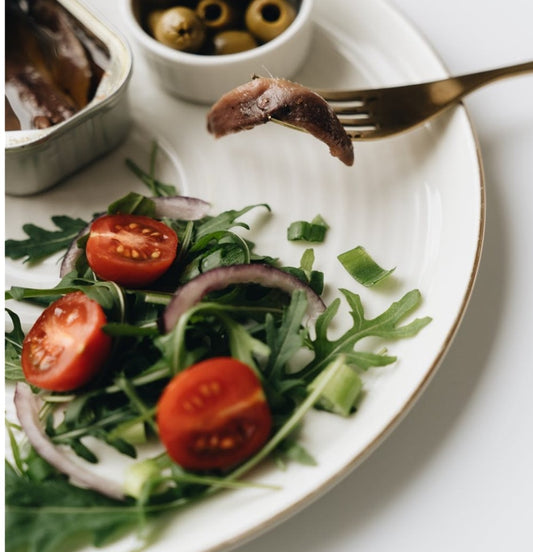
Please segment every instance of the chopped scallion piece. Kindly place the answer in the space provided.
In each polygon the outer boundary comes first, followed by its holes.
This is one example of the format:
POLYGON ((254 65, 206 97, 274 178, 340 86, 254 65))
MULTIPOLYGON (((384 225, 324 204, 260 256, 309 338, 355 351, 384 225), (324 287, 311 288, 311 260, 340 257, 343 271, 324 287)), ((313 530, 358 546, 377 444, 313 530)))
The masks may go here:
POLYGON ((376 284, 391 274, 395 269, 384 269, 376 263, 363 247, 359 246, 339 255, 338 259, 350 275, 358 282, 365 286, 370 287, 376 284))
POLYGON ((143 489, 150 480, 156 479, 161 477, 161 471, 154 459, 147 459, 133 464, 126 470, 123 485, 124 493, 137 499, 142 495, 143 489))
POLYGON ((324 219, 318 214, 311 222, 301 221, 296 221, 291 223, 287 231, 287 239, 290 241, 303 241, 320 243, 324 241, 328 227, 328 226, 324 219))
MULTIPOLYGON (((362 389, 362 383, 360 377, 349 365, 345 363, 343 358, 339 357, 336 361, 339 365, 334 375, 324 388, 316 404, 318 408, 346 417, 352 412, 362 389)), ((319 374, 311 383, 309 386, 310 391, 320 384, 326 372, 324 371, 319 374)))

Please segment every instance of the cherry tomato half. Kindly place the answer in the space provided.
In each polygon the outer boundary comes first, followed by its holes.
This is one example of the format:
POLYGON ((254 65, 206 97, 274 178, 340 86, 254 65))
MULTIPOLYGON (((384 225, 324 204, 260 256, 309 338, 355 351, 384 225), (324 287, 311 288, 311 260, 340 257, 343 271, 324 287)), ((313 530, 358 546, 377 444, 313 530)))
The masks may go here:
POLYGON ((24 339, 21 357, 21 363, 24 374, 28 382, 41 388, 56 391, 67 391, 75 389, 88 383, 101 368, 111 349, 111 338, 103 332, 102 327, 106 322, 106 317, 100 305, 80 291, 68 294, 53 303, 44 310, 24 339))
POLYGON ((138 215, 118 214, 116 215, 105 215, 97 219, 92 223, 86 247, 86 254, 89 265, 99 278, 112 281, 124 286, 133 288, 145 286, 155 281, 166 272, 176 257, 178 241, 176 233, 169 227, 163 223, 149 217, 138 215))
POLYGON ((171 458, 183 468, 193 470, 227 469, 245 460, 263 446, 270 434, 273 419, 258 377, 249 366, 233 358, 219 357, 200 362, 175 376, 164 390, 157 407, 157 422, 161 440, 171 458))

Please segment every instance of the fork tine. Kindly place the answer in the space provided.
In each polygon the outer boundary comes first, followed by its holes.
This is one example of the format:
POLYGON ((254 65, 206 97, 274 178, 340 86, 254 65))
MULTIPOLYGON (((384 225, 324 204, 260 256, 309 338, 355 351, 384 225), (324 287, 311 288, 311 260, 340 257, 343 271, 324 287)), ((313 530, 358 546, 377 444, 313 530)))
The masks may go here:
POLYGON ((362 113, 346 117, 340 116, 338 118, 342 125, 346 127, 357 127, 376 126, 377 122, 375 118, 371 114, 367 113, 362 113))
POLYGON ((348 115, 352 114, 354 115, 365 114, 369 114, 369 107, 366 103, 361 103, 356 105, 336 104, 331 101, 331 106, 337 115, 342 115, 346 114, 348 115))
POLYGON ((347 134, 352 141, 368 140, 385 137, 388 133, 383 133, 378 126, 373 125, 369 125, 363 126, 360 127, 348 128, 345 129, 347 134))

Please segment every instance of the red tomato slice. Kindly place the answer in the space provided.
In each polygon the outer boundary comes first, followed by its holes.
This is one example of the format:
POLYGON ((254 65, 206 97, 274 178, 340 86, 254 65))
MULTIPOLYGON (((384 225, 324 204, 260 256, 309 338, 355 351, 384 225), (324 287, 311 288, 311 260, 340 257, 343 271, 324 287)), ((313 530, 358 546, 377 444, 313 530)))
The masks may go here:
POLYGON ((170 457, 183 468, 193 470, 227 469, 245 460, 262 447, 269 437, 272 425, 271 413, 258 378, 249 366, 233 358, 220 357, 200 362, 175 376, 164 390, 157 407, 157 421, 160 437, 170 457))
POLYGON ((119 215, 105 215, 95 220, 92 224, 86 247, 86 253, 89 265, 99 278, 112 281, 124 286, 133 288, 146 286, 161 277, 168 269, 176 257, 178 241, 176 233, 169 227, 163 223, 149 217, 137 215, 117 214, 119 215))
POLYGON ((67 391, 75 389, 88 383, 101 368, 111 349, 111 338, 103 332, 102 327, 106 322, 106 317, 100 305, 80 291, 65 295, 45 309, 24 339, 21 357, 22 369, 28 382, 41 388, 56 391, 67 391))

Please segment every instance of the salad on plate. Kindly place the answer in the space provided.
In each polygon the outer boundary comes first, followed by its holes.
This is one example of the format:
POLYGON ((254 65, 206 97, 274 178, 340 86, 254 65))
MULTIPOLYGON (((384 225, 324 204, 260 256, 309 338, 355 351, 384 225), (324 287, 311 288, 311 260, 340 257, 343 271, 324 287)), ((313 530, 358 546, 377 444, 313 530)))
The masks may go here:
POLYGON ((13 287, 5 293, 9 323, 5 341, 7 387, 13 390, 15 408, 5 421, 11 450, 6 463, 6 546, 9 551, 25 550, 49 552, 90 542, 99 547, 127 531, 136 531, 144 541, 155 537, 150 534, 151 520, 165 512, 181 509, 223 490, 255 486, 252 469, 268 460, 282 469, 290 462, 314 463, 313 454, 300 443, 299 436, 309 409, 321 410, 325 416, 353 417, 363 396, 365 372, 393 363, 397 359, 384 347, 367 350, 359 343, 368 336, 386 342, 416 336, 430 321, 429 317, 411 318, 421 301, 419 290, 409 291, 376 317, 368 317, 356 286, 375 286, 393 272, 378 265, 364 247, 356 244, 337 258, 353 278, 354 289, 344 289, 327 305, 322 297, 328 276, 315 267, 314 249, 324 241, 329 224, 319 215, 291 223, 286 238, 307 244, 298 266, 286 266, 274 251, 260 254, 246 235, 251 226, 242 217, 271 211, 268 204, 250 205, 212 214, 210 205, 201 199, 181 196, 172 185, 159 182, 153 172, 156 144, 148 172, 129 159, 128 164, 147 186, 147 195, 133 192, 102 206, 102 213, 88 213, 85 220, 59 215, 52 218, 53 230, 25 224, 26 240, 6 240, 6 256, 34 264, 51 255, 63 254, 57 285, 46 289, 13 287), (42 312, 29 328, 17 313, 19 301, 39 306, 42 312), (341 309, 348 312, 352 326, 339 334, 334 320, 341 309), (119 472, 106 468, 109 458, 118 459, 119 472))

